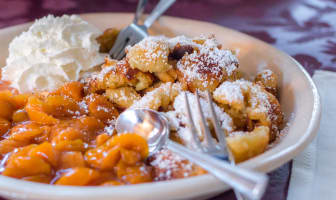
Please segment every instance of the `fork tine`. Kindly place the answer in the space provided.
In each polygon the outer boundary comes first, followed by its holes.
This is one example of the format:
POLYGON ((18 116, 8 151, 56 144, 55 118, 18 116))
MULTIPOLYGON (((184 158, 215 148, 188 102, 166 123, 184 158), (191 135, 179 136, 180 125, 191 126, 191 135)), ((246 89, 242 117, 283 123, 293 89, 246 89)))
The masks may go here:
POLYGON ((122 41, 124 42, 119 41, 116 45, 115 43, 112 49, 111 48, 110 54, 113 59, 117 59, 117 58, 121 51, 123 51, 124 47, 124 43, 126 42, 122 41))
MULTIPOLYGON (((230 162, 233 165, 235 165, 235 162, 232 155, 227 146, 225 136, 225 132, 220 128, 218 120, 216 114, 214 110, 213 103, 210 92, 208 90, 207 93, 207 98, 209 105, 210 110, 212 117, 212 121, 214 125, 215 129, 215 132, 219 141, 220 146, 222 147, 226 154, 228 154, 230 162)), ((237 200, 244 200, 244 196, 234 189, 235 190, 233 190, 237 200)))
POLYGON ((119 58, 117 59, 122 59, 126 54, 126 50, 125 52, 126 47, 135 45, 135 44, 139 42, 139 40, 138 40, 134 37, 130 37, 126 44, 124 46, 123 50, 119 53, 117 57, 119 58))
POLYGON ((211 147, 215 147, 215 144, 210 131, 206 123, 206 121, 203 112, 201 108, 200 102, 200 98, 199 95, 198 90, 196 90, 196 94, 197 106, 199 114, 201 118, 201 120, 200 124, 202 128, 204 135, 204 139, 206 143, 206 145, 211 147))
POLYGON ((215 110, 214 112, 213 102, 209 91, 207 91, 207 98, 209 105, 210 111, 212 116, 211 120, 214 125, 216 135, 221 146, 225 146, 224 147, 226 150, 226 141, 225 137, 224 132, 221 128, 219 124, 219 122, 216 115, 215 110))
POLYGON ((131 37, 124 46, 124 48, 120 51, 116 57, 118 60, 122 59, 126 54, 125 50, 127 46, 132 46, 136 44, 138 42, 140 42, 134 38, 131 37))
POLYGON ((116 40, 114 44, 109 53, 110 54, 112 58, 116 59, 117 55, 119 55, 120 52, 124 49, 126 42, 127 38, 126 36, 127 34, 126 29, 123 29, 118 35, 116 40))
POLYGON ((185 106, 187 109, 187 115, 189 123, 190 128, 193 136, 192 139, 193 137, 194 142, 197 146, 197 147, 202 149, 203 151, 203 148, 198 135, 197 136, 197 131, 192 117, 190 107, 189 101, 187 95, 187 94, 188 93, 184 92, 184 96, 185 106))
MULTIPOLYGON (((118 53, 117 53, 115 57, 119 60, 123 58, 126 54, 125 49, 127 46, 132 46, 141 41, 145 36, 143 34, 147 35, 147 33, 145 32, 141 33, 141 35, 140 37, 140 33, 136 33, 126 32, 128 34, 132 34, 123 40, 125 41, 123 45, 122 44, 123 49, 122 47, 118 53)), ((135 28, 137 28, 136 25, 132 25, 134 24, 130 25, 129 31, 135 31, 134 27, 135 28)))
POLYGON ((116 56, 115 58, 118 60, 120 60, 126 55, 125 50, 126 45, 127 47, 127 43, 124 48, 120 50, 120 51, 116 56))
POLYGON ((128 38, 127 39, 127 40, 124 44, 122 49, 120 51, 116 56, 116 59, 121 60, 126 54, 125 50, 127 46, 132 46, 136 43, 132 37, 128 38))

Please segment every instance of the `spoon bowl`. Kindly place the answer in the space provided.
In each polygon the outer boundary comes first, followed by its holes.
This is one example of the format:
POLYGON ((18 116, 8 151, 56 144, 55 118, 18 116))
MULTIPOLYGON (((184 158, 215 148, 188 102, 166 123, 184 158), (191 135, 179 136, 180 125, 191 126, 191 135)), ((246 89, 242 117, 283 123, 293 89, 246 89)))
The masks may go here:
POLYGON ((116 128, 119 133, 135 133, 144 137, 147 141, 149 149, 150 155, 164 147, 197 164, 215 176, 220 180, 230 185, 250 199, 260 199, 264 193, 268 180, 267 176, 264 174, 251 171, 234 166, 229 163, 210 156, 209 155, 193 151, 173 141, 169 140, 169 129, 168 120, 163 115, 156 111, 149 109, 138 108, 140 109, 129 109, 120 114, 116 122, 116 128))
POLYGON ((165 145, 168 138, 170 132, 167 119, 162 115, 159 112, 149 109, 138 108, 140 109, 129 109, 120 114, 116 122, 116 129, 118 133, 135 133, 140 135, 146 139, 148 144, 149 150, 150 155, 159 150, 165 145))

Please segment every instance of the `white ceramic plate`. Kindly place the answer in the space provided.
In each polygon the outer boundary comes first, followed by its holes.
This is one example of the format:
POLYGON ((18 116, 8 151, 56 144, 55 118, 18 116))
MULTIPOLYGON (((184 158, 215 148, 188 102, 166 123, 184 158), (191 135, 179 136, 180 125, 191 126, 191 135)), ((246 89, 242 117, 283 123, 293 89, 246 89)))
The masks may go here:
MULTIPOLYGON (((281 105, 289 124, 287 136, 283 138, 279 144, 262 154, 241 164, 244 167, 265 172, 269 172, 287 162, 304 149, 305 146, 311 142, 317 131, 319 125, 321 108, 318 92, 310 77, 300 64, 284 53, 259 40, 233 30, 209 23, 178 18, 168 17, 162 17, 152 29, 152 33, 163 34, 170 36, 177 35, 197 36, 201 34, 215 34, 220 43, 225 47, 239 51, 240 70, 254 77, 257 71, 266 67, 271 69, 279 75, 281 105)), ((215 195, 229 188, 208 174, 196 177, 164 182, 114 187, 73 187, 55 186, 28 182, 6 177, 0 175, 0 195, 12 199, 47 200, 127 200, 162 200, 203 199, 215 195)), ((86 14, 81 17, 103 30, 109 27, 122 28, 131 22, 132 14, 108 13, 86 14)), ((8 45, 13 38, 29 27, 29 23, 0 30, 0 66, 4 66, 8 51, 8 45)))

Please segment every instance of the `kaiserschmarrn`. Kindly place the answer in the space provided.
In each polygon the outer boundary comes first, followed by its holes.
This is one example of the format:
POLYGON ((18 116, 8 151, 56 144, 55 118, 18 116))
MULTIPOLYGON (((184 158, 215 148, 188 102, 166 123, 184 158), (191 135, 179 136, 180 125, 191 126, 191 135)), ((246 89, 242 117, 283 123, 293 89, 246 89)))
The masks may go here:
MULTIPOLYGON (((70 81, 55 90, 36 91, 20 93, 7 82, 1 82, 0 99, 0 144, 1 174, 7 176, 29 181, 60 185, 93 186, 91 185, 112 186, 176 179, 199 175, 207 173, 204 169, 173 153, 167 149, 163 149, 153 155, 149 155, 147 141, 135 133, 118 134, 114 127, 115 121, 121 112, 129 108, 148 108, 158 111, 167 117, 171 129, 170 138, 175 141, 190 148, 198 149, 191 143, 193 135, 188 127, 187 111, 184 102, 184 92, 192 105, 196 105, 196 97, 194 93, 198 91, 201 97, 200 102, 208 126, 213 131, 213 125, 211 121, 211 114, 208 109, 209 105, 205 97, 206 91, 210 91, 215 103, 214 109, 235 162, 242 162, 263 153, 278 136, 283 124, 283 116, 278 99, 278 76, 269 69, 256 73, 254 80, 244 79, 239 71, 239 62, 234 52, 219 44, 215 37, 212 35, 190 38, 183 36, 168 38, 163 36, 147 37, 137 44, 126 48, 126 57, 121 60, 114 60, 106 57, 104 63, 96 71, 88 72, 80 81, 70 81)), ((101 52, 107 52, 112 46, 119 31, 113 29, 109 29, 97 38, 101 52)), ((197 109, 193 109, 192 113, 201 142, 204 138, 197 109)))

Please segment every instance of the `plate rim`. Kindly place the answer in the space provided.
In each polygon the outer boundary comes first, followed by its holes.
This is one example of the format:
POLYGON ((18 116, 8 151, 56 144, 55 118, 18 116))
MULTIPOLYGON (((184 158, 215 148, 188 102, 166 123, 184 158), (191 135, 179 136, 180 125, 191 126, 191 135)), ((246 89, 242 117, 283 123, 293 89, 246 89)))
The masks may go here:
MULTIPOLYGON (((228 187, 218 181, 209 174, 187 178, 167 181, 134 185, 121 186, 110 188, 95 186, 87 186, 83 187, 73 186, 58 186, 25 181, 0 175, 0 194, 5 190, 11 195, 27 196, 27 194, 36 195, 32 188, 38 189, 40 195, 49 194, 53 189, 53 195, 58 194, 57 198, 62 197, 66 194, 74 198, 84 197, 82 195, 89 195, 94 192, 100 193, 104 193, 104 196, 109 195, 121 195, 125 196, 125 192, 130 193, 142 191, 148 191, 148 189, 154 189, 169 188, 173 185, 189 185, 189 188, 197 182, 200 183, 214 184, 214 191, 228 189, 228 187), (13 191, 13 186, 20 185, 21 189, 20 192, 17 190, 13 191)), ((264 167, 264 171, 270 171, 287 162, 304 149, 313 139, 316 135, 319 127, 321 115, 321 105, 319 93, 315 84, 309 74, 300 63, 286 53, 256 38, 229 28, 209 22, 191 19, 168 16, 163 16, 163 19, 170 21, 175 20, 204 24, 232 31, 238 34, 241 34, 250 39, 256 40, 271 48, 276 49, 278 53, 280 53, 292 60, 303 74, 308 82, 313 95, 313 108, 310 120, 309 121, 309 125, 306 129, 305 133, 296 144, 282 150, 268 157, 262 163, 266 164, 271 162, 278 161, 276 165, 264 167)), ((134 13, 106 12, 98 12, 96 13, 87 13, 77 14, 81 17, 91 17, 95 15, 123 15, 126 17, 130 17, 134 13)), ((0 29, 0 32, 10 32, 15 29, 19 29, 27 28, 32 22, 25 23, 0 29)), ((241 167, 248 167, 249 165, 258 156, 240 164, 241 167)), ((176 192, 176 188, 172 187, 174 189, 170 192, 176 192)), ((255 166, 251 168, 257 168, 255 166)))

